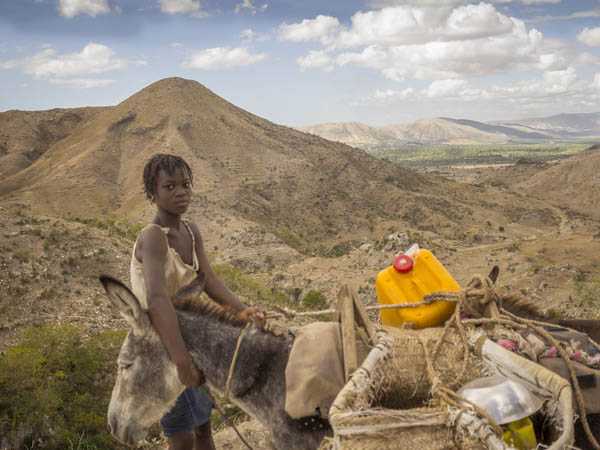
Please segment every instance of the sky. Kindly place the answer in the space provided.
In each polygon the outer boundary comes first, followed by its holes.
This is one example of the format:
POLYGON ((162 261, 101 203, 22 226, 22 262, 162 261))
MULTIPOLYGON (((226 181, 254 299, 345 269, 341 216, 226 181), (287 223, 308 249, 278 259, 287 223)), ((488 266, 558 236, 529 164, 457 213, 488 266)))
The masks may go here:
POLYGON ((386 125, 442 116, 487 121, 542 117, 559 113, 600 112, 600 0, 304 0, 0 0, 0 110, 39 110, 60 107, 115 105, 154 81, 173 76, 197 80, 215 93, 242 108, 277 123, 294 126, 353 121, 374 125, 386 125))

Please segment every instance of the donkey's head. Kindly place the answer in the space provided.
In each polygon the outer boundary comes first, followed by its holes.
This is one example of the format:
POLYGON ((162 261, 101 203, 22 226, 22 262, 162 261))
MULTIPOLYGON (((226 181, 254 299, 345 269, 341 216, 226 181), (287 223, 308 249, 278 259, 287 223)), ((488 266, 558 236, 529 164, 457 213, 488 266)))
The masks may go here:
POLYGON ((132 327, 121 348, 118 358, 118 371, 108 411, 108 422, 111 432, 117 439, 126 444, 134 444, 145 437, 146 430, 163 416, 185 387, 179 382, 175 366, 170 360, 166 350, 152 326, 148 316, 133 293, 123 284, 117 280, 107 276, 101 276, 100 279, 112 303, 132 327))

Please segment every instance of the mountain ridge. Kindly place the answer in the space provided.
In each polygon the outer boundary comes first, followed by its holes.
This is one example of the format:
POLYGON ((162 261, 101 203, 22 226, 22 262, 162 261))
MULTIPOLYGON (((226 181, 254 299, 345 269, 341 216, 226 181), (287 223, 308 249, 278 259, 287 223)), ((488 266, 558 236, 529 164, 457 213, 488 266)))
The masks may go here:
POLYGON ((600 112, 595 113, 584 113, 562 114, 541 118, 524 119, 517 121, 502 121, 484 122, 468 119, 459 119, 448 117, 441 117, 430 119, 420 119, 411 123, 395 124, 376 127, 357 122, 316 124, 298 129, 332 140, 367 149, 391 148, 412 145, 462 145, 539 143, 600 137, 600 112), (347 133, 350 126, 355 133, 347 133))

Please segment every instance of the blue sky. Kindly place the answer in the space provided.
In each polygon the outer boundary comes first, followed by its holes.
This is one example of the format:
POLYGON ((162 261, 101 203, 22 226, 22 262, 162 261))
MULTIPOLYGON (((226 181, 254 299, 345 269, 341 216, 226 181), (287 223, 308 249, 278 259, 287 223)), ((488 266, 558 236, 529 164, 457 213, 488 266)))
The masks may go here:
POLYGON ((485 120, 495 120, 552 115, 561 112, 600 112, 600 0, 373 0, 305 1, 279 0, 1 0, 0 5, 0 110, 33 109, 116 104, 150 83, 173 75, 197 80, 222 97, 254 113, 278 123, 297 126, 325 122, 353 121, 381 125, 439 116, 485 120))

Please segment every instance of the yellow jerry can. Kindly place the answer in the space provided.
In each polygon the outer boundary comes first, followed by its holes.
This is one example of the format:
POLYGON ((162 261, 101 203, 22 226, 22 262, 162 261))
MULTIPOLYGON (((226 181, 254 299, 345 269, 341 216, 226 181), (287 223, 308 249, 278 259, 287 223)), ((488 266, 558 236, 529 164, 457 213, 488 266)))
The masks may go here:
MULTIPOLYGON (((437 292, 456 292, 460 290, 460 286, 432 253, 425 249, 419 249, 415 246, 406 253, 396 256, 394 264, 378 273, 376 280, 376 292, 379 303, 383 305, 405 303, 418 303, 427 295, 437 292)), ((423 328, 440 326, 451 316, 455 309, 455 303, 446 301, 436 301, 432 303, 417 307, 380 310, 380 317, 383 325, 394 326, 398 327, 405 323, 411 323, 416 328, 423 328)))
POLYGON ((537 448, 537 441, 532 420, 528 417, 512 422, 506 425, 507 430, 503 434, 503 440, 508 444, 520 450, 531 450, 537 448))

